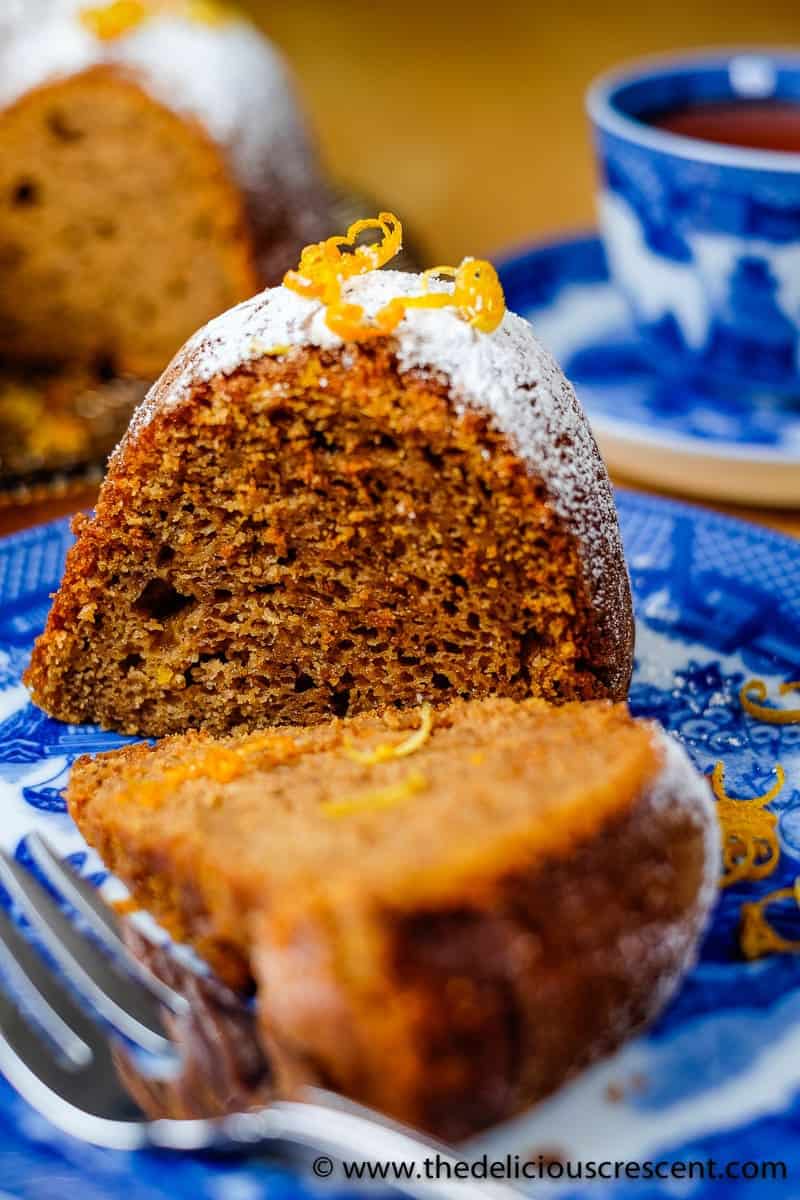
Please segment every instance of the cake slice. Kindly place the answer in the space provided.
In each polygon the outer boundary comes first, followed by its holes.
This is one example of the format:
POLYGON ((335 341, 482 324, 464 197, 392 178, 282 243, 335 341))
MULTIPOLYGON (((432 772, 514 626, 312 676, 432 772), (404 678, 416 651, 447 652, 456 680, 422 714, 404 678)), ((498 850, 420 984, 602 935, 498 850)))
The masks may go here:
POLYGON ((320 236, 328 202, 283 60, 255 27, 221 3, 116 3, 112 0, 3 3, 0 55, 0 357, 11 362, 102 366, 108 373, 156 378, 182 343, 203 323, 281 276, 309 237, 320 236))
POLYGON ((504 310, 497 277, 488 263, 464 262, 451 279, 372 269, 400 248, 400 223, 387 214, 351 228, 350 242, 365 225, 383 239, 344 255, 338 237, 304 251, 300 272, 209 325, 189 342, 140 409, 109 468, 93 519, 80 519, 65 575, 27 676, 35 702, 56 718, 156 736, 200 726, 215 733, 274 724, 304 724, 393 704, 500 695, 558 700, 625 697, 632 667, 633 628, 630 591, 610 484, 584 415, 566 379, 523 319, 504 310), (339 275, 317 284, 312 275, 320 261, 339 275), (308 296, 303 289, 320 286, 326 296, 308 296))
POLYGON ((69 809, 86 838, 174 937, 191 942, 228 984, 240 988, 256 977, 261 1031, 282 1095, 317 1082, 447 1138, 461 1137, 535 1102, 659 1011, 692 958, 715 892, 719 845, 708 790, 681 749, 650 724, 632 720, 624 706, 601 702, 550 707, 537 700, 492 699, 452 705, 434 714, 428 707, 218 740, 197 733, 128 748, 76 763, 68 788, 69 809))

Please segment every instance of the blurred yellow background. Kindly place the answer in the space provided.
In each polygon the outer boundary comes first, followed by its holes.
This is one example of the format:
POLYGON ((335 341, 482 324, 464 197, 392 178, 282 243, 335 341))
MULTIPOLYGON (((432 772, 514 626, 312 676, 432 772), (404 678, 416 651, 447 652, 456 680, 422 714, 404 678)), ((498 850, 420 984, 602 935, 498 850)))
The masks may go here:
POLYGON ((452 261, 468 253, 489 255, 526 239, 593 223, 593 164, 582 100, 592 76, 627 58, 676 48, 741 43, 800 44, 800 0, 671 0, 658 4, 643 0, 534 2, 453 0, 295 0, 242 0, 242 4, 285 52, 294 67, 329 170, 395 210, 420 239, 427 258, 452 261))

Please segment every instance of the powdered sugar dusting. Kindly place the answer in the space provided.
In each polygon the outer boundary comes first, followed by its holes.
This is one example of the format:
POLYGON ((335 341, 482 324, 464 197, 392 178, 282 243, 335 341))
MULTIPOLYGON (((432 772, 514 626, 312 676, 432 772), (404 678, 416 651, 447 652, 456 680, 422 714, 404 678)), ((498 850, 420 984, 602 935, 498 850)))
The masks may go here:
POLYGON ((242 187, 262 191, 265 171, 294 188, 308 183, 305 135, 295 107, 287 74, 280 56, 254 26, 239 18, 213 25, 168 13, 157 13, 124 36, 106 41, 96 38, 80 20, 80 12, 88 6, 88 0, 27 0, 0 31, 0 108, 8 105, 32 88, 102 65, 118 67, 137 81, 152 97, 180 115, 198 119, 214 140, 225 150, 242 187))
MULTIPOLYGON (((692 919, 696 934, 691 938, 686 957, 672 981, 664 981, 665 995, 659 998, 659 1005, 666 999, 666 995, 693 964, 699 938, 705 927, 718 894, 721 858, 721 842, 719 824, 709 784, 695 768, 683 746, 659 727, 654 726, 655 740, 662 759, 661 769, 650 789, 648 798, 654 812, 660 812, 669 809, 678 817, 683 812, 689 813, 700 826, 704 835, 704 873, 694 906, 687 919, 692 919)), ((678 928, 676 936, 681 937, 682 931, 678 928)))
MULTIPOLYGON (((526 321, 509 311, 491 335, 477 331, 453 309, 411 308, 393 334, 400 371, 422 370, 441 377, 449 384, 456 410, 472 408, 486 413, 546 484, 554 508, 576 534, 582 546, 584 565, 597 607, 605 615, 608 636, 624 660, 630 605, 614 502, 609 482, 584 414, 569 383, 526 321)), ((158 413, 185 401, 195 385, 232 372, 277 347, 315 346, 328 349, 340 347, 343 341, 326 326, 324 306, 282 286, 270 289, 213 320, 187 343, 135 415, 130 430, 133 436, 158 413)), ((349 279, 343 287, 344 298, 362 306, 370 318, 394 296, 419 295, 426 288, 449 290, 445 281, 424 282, 420 275, 383 269, 349 279)))
MULTIPOLYGON (((658 843, 670 841, 669 825, 673 822, 677 830, 684 834, 687 815, 703 835, 703 855, 702 874, 695 896, 669 924, 660 924, 656 933, 651 927, 636 931, 623 939, 623 959, 641 964, 656 981, 649 998, 647 1021, 653 1020, 662 1010, 696 962, 698 947, 718 895, 721 854, 719 828, 709 786, 693 765, 681 744, 670 737, 660 726, 652 724, 654 741, 661 760, 659 772, 650 784, 644 799, 646 819, 651 818, 658 843)), ((620 1038, 628 1035, 629 1028, 623 1011, 619 1031, 620 1038)))

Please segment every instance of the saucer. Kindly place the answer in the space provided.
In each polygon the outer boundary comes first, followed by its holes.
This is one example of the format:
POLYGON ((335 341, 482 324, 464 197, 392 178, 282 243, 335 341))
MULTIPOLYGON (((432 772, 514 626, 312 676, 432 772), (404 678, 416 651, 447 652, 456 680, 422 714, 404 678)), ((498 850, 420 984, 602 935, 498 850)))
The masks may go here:
POLYGON ((534 246, 505 259, 498 268, 509 307, 529 319, 541 341, 549 348, 577 389, 608 467, 631 480, 701 498, 747 504, 800 507, 800 399, 721 393, 657 373, 651 365, 652 354, 637 340, 624 298, 610 282, 604 248, 596 235, 581 235, 534 246))

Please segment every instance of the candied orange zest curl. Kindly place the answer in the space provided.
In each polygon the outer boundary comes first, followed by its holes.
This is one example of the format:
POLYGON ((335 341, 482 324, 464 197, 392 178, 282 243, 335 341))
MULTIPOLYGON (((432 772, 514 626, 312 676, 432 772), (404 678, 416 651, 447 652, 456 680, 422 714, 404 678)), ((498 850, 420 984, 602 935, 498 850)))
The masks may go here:
MULTIPOLYGON (((340 300, 328 305, 326 316, 326 323, 330 329, 345 341, 364 342, 386 335, 391 330, 378 324, 367 322, 363 306, 340 300)), ((393 323, 392 328, 402 319, 402 315, 393 323)))
POLYGON ((123 36, 135 29, 147 19, 150 14, 152 6, 143 0, 111 0, 113 2, 84 8, 79 14, 81 23, 99 40, 111 41, 123 36))
POLYGON ((345 235, 307 246, 302 252, 298 269, 286 272, 283 285, 307 298, 321 300, 326 307, 326 325, 343 340, 361 342, 390 334, 400 323, 409 308, 433 308, 454 307, 463 319, 481 332, 490 333, 501 323, 505 312, 504 293, 495 269, 487 261, 468 258, 458 267, 442 266, 432 268, 422 274, 423 286, 428 288, 433 277, 453 279, 453 290, 426 290, 420 296, 394 298, 380 309, 372 322, 368 321, 363 307, 345 300, 342 295, 342 285, 348 278, 385 266, 402 249, 402 225, 392 213, 380 213, 378 218, 360 220, 351 225, 345 235), (376 230, 382 235, 378 242, 355 244, 362 233, 376 230))
POLYGON ((466 321, 482 332, 491 332, 499 326, 505 313, 505 297, 497 273, 493 266, 485 260, 466 258, 458 268, 443 266, 432 268, 424 273, 423 279, 426 283, 433 277, 448 277, 454 279, 453 293, 431 292, 419 297, 408 298, 404 302, 407 307, 438 307, 449 304, 454 305, 466 321))
POLYGON ((778 889, 753 902, 742 904, 740 920, 740 946, 745 957, 751 960, 773 953, 800 953, 800 940, 788 939, 779 934, 769 923, 765 910, 770 906, 788 900, 793 900, 800 910, 800 875, 792 885, 778 889))
POLYGON ((349 740, 343 745, 343 754, 352 761, 365 765, 374 765, 395 759, 407 757, 419 750, 427 741, 433 729, 433 712, 430 704, 424 704, 421 709, 421 722, 419 728, 409 736, 398 743, 382 743, 367 751, 358 750, 349 740))
MULTIPOLYGON (((771 708, 759 702, 766 700, 768 695, 767 687, 763 680, 755 678, 743 684, 739 692, 739 696, 742 707, 749 715, 762 722, 778 725, 800 723, 800 709, 789 709, 771 708), (756 695, 756 700, 752 699, 752 694, 756 695)), ((781 696, 800 690, 800 680, 780 684, 777 691, 781 696)))
POLYGON ((501 323, 505 312, 504 294, 497 273, 490 263, 482 260, 466 259, 458 268, 442 266, 430 269, 423 274, 423 282, 427 284, 432 277, 448 277, 454 280, 453 292, 443 291, 424 292, 421 296, 395 298, 376 314, 375 322, 383 333, 389 333, 397 326, 409 308, 430 308, 455 307, 463 319, 481 332, 490 333, 501 323))
POLYGON ((346 278, 372 270, 379 269, 395 258, 402 248, 402 224, 394 214, 382 211, 377 218, 369 218, 358 220, 349 227, 345 236, 329 238, 326 244, 339 251, 340 261, 343 265, 340 276, 346 278), (364 232, 378 231, 382 238, 377 242, 356 245, 356 241, 364 232), (341 254, 342 249, 347 253, 341 254))
POLYGON ((780 763, 775 766, 776 783, 767 791, 755 797, 738 799, 727 795, 724 788, 724 764, 720 761, 715 765, 711 778, 712 789, 717 800, 717 813, 722 835, 723 869, 719 886, 726 887, 741 881, 765 878, 775 870, 781 854, 776 832, 777 816, 764 807, 778 795, 785 783, 785 773, 780 763))
POLYGON ((110 0, 106 4, 88 5, 79 13, 81 22, 98 40, 113 41, 133 31, 148 19, 162 14, 184 17, 196 23, 219 27, 232 21, 237 13, 222 0, 110 0))
POLYGON ((724 765, 723 761, 718 761, 714 768, 712 775, 712 789, 716 798, 721 802, 756 805, 762 807, 778 796, 785 784, 785 772, 781 764, 775 764, 774 771, 777 780, 767 791, 757 796, 745 798, 737 798, 728 796, 724 789, 724 765))
POLYGON ((335 236, 307 246, 302 250, 298 268, 286 272, 283 282, 286 287, 306 297, 320 299, 327 305, 337 304, 341 299, 341 285, 345 279, 380 268, 390 261, 402 249, 402 225, 394 214, 382 211, 377 218, 362 219, 350 225, 345 236, 335 236), (379 242, 356 245, 358 238, 367 231, 378 231, 381 236, 379 242))

